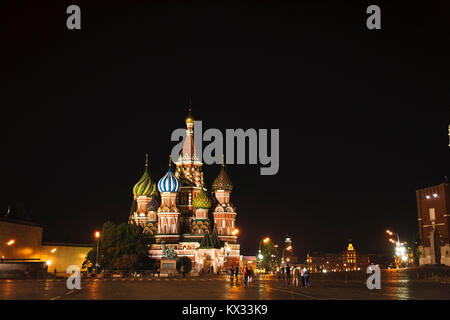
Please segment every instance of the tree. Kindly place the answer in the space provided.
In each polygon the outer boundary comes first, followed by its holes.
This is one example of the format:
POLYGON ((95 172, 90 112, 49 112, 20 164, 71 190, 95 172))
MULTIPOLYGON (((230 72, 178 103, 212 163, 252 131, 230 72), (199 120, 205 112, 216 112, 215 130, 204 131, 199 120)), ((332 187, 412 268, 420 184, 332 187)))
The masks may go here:
POLYGON ((183 266, 183 273, 188 273, 190 272, 192 268, 192 264, 190 259, 189 258, 184 256, 185 257, 180 257, 176 262, 176 269, 177 269, 179 273, 181 269, 181 266, 183 266))
POLYGON ((257 266, 259 269, 263 269, 267 272, 274 271, 279 263, 280 261, 279 255, 276 248, 275 247, 271 240, 270 239, 267 243, 263 243, 261 249, 262 259, 260 259, 258 255, 257 260, 257 266))
MULTIPOLYGON (((147 251, 149 239, 138 230, 133 224, 123 223, 116 225, 109 221, 103 224, 101 236, 99 243, 99 263, 103 269, 134 269, 146 267, 147 268, 152 264, 147 251)), ((84 265, 90 263, 95 264, 96 256, 96 248, 94 245, 94 249, 88 252, 84 265)))

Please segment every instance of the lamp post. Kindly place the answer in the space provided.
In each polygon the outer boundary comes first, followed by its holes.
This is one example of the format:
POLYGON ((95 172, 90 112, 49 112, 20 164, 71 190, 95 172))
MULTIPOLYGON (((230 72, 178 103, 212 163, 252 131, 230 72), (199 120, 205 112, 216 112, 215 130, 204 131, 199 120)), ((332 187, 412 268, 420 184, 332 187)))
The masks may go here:
POLYGON ((395 257, 394 257, 397 268, 399 267, 402 262, 405 263, 408 261, 406 249, 403 243, 401 243, 400 239, 398 234, 389 230, 386 230, 386 233, 392 236, 392 235, 396 235, 397 239, 397 242, 395 243, 395 241, 391 239, 389 239, 390 242, 394 244, 394 242, 396 245, 395 252, 395 257))
POLYGON ((97 274, 97 269, 99 265, 98 262, 99 248, 99 244, 100 232, 98 231, 95 232, 95 237, 97 240, 97 246, 96 250, 97 252, 96 257, 96 261, 95 268, 97 274))
POLYGON ((386 230, 386 233, 390 235, 396 235, 397 239, 397 243, 400 244, 399 234, 398 236, 398 234, 393 232, 389 230, 386 230))
POLYGON ((258 257, 260 264, 261 267, 261 262, 264 257, 262 253, 261 252, 261 246, 263 241, 265 244, 269 242, 270 240, 270 238, 268 237, 265 238, 260 240, 259 243, 258 257))

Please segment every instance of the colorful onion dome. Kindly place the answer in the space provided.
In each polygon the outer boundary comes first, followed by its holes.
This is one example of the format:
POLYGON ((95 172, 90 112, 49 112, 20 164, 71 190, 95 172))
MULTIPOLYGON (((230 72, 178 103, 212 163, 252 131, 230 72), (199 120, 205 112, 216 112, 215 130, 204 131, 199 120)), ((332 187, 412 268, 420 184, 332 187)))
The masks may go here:
POLYGON ((148 156, 146 153, 146 161, 144 173, 143 175, 133 188, 133 193, 135 197, 144 196, 150 197, 150 196, 154 195, 156 191, 156 187, 155 183, 151 180, 148 169, 148 156))
POLYGON ((151 200, 150 201, 147 205, 148 212, 149 211, 157 211, 159 207, 159 203, 155 196, 152 196, 151 200))
POLYGON ((177 192, 181 189, 181 184, 179 180, 175 177, 171 170, 171 164, 169 161, 169 169, 167 173, 159 180, 158 185, 158 190, 161 192, 177 192))
POLYGON ((201 188, 200 193, 196 196, 192 202, 192 205, 197 209, 208 209, 211 207, 212 203, 210 199, 207 196, 203 188, 201 188))
POLYGON ((213 182, 212 186, 214 191, 223 190, 227 191, 231 191, 233 188, 232 182, 231 181, 225 170, 225 167, 222 163, 222 168, 219 174, 213 182))

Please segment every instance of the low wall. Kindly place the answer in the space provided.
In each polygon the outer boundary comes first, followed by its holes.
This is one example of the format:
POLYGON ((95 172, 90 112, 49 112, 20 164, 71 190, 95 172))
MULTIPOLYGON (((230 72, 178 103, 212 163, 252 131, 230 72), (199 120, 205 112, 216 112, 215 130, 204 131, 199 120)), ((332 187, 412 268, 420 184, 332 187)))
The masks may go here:
POLYGON ((44 262, 0 262, 0 279, 24 279, 28 277, 31 278, 35 278, 38 273, 47 273, 47 264, 44 262))

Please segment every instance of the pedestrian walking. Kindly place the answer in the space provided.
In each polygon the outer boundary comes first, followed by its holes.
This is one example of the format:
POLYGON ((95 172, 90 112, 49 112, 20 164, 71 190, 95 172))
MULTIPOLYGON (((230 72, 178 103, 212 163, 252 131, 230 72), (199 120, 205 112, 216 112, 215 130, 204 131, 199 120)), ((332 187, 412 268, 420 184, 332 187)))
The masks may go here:
POLYGON ((308 288, 309 286, 309 270, 305 268, 306 269, 305 272, 304 276, 305 282, 305 287, 308 288))
POLYGON ((235 276, 236 282, 238 280, 239 270, 238 266, 236 266, 235 269, 235 276))
POLYGON ((298 287, 299 285, 300 271, 298 265, 296 268, 295 266, 294 273, 294 281, 293 285, 298 287))
POLYGON ((306 268, 302 268, 300 272, 300 275, 303 288, 305 285, 305 281, 304 276, 306 268))
POLYGON ((229 271, 230 277, 230 281, 232 282, 234 278, 234 268, 232 267, 230 267, 229 271))
POLYGON ((249 282, 250 284, 253 280, 253 278, 254 272, 252 266, 250 266, 249 271, 249 282))
POLYGON ((249 274, 247 265, 245 263, 243 270, 242 268, 243 277, 244 285, 247 285, 248 281, 249 274))
POLYGON ((288 264, 286 267, 286 276, 288 286, 290 283, 291 277, 290 268, 288 264))
POLYGON ((284 280, 285 278, 285 267, 281 267, 281 279, 284 280))

